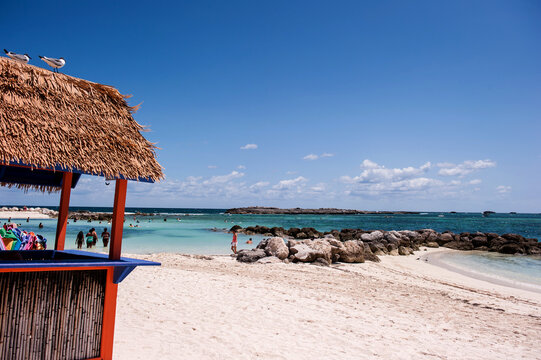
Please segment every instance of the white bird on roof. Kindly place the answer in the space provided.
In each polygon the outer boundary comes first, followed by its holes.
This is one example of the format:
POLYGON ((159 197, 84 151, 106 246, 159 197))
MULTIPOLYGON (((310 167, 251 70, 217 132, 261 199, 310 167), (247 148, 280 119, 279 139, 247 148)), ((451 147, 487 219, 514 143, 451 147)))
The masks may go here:
POLYGON ((50 66, 54 68, 53 70, 53 72, 55 68, 57 73, 59 71, 56 69, 62 68, 65 64, 66 63, 65 59, 61 57, 62 58, 57 59, 55 58, 51 58, 43 56, 39 56, 39 58, 43 60, 45 62, 50 66))
POLYGON ((29 55, 25 54, 18 54, 4 49, 5 54, 12 59, 26 64, 31 59, 29 55))

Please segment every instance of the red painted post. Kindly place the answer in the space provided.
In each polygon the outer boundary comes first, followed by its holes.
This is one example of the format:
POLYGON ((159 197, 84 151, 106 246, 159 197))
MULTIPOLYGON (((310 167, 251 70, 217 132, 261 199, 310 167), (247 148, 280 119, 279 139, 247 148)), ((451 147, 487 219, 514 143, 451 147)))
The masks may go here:
POLYGON ((55 250, 64 250, 65 240, 66 235, 69 205, 73 173, 69 172, 63 172, 62 186, 61 191, 60 204, 59 208, 55 242, 55 250))
POLYGON ((114 333, 116 310, 116 305, 118 285, 113 283, 113 278, 114 268, 110 267, 107 272, 107 279, 105 293, 103 316, 101 348, 101 358, 105 360, 111 360, 113 355, 114 333))
POLYGON ((123 231, 127 185, 127 180, 123 179, 116 180, 113 214, 112 221, 111 236, 109 258, 113 260, 117 260, 120 259, 122 238, 123 231))
MULTIPOLYGON (((113 283, 113 278, 114 268, 109 268, 107 275, 107 280, 105 294, 102 330, 101 353, 102 359, 107 360, 112 359, 113 352, 114 334, 118 285, 113 283)), ((127 180, 121 179, 116 180, 111 235, 109 258, 115 260, 120 259, 123 228, 124 222, 125 206, 127 187, 127 180)))

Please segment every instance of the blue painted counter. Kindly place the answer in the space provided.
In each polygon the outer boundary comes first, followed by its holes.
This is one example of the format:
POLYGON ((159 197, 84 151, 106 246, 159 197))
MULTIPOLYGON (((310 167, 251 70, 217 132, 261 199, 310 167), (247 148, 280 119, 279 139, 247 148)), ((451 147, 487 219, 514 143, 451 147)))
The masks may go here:
POLYGON ((48 268, 58 268, 60 271, 62 268, 85 267, 91 267, 95 268, 106 267, 114 267, 114 278, 113 282, 119 284, 136 266, 160 266, 161 264, 157 262, 122 257, 118 260, 110 260, 106 254, 99 254, 76 250, 65 250, 61 251, 53 250, 28 250, 24 251, 0 251, 0 270, 17 269, 27 269, 31 272, 33 269, 48 268))

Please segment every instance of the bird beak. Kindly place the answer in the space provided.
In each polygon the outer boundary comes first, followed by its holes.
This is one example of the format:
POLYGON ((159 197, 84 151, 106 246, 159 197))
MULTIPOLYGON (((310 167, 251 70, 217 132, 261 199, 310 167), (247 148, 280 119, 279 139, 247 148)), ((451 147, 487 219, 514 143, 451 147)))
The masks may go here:
POLYGON ((32 59, 28 54, 24 54, 30 59, 32 59))

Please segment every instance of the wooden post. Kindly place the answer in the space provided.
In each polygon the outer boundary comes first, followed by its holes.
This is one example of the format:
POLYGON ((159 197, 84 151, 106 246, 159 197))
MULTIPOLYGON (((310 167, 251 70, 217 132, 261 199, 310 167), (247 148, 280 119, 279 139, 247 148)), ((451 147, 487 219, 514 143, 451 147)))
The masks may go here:
POLYGON ((66 232, 67 228, 67 224, 69 207, 69 203, 72 183, 73 173, 69 172, 63 172, 62 186, 61 191, 60 203, 58 215, 58 219, 56 233, 55 246, 55 250, 64 250, 66 232))
POLYGON ((111 236, 109 258, 113 260, 117 260, 120 259, 122 238, 124 221, 127 186, 127 180, 123 179, 116 180, 113 214, 112 221, 111 236))
POLYGON ((108 268, 107 275, 103 314, 101 349, 101 359, 106 360, 111 360, 113 355, 114 331, 115 326, 116 308, 118 285, 113 283, 114 268, 108 268))
MULTIPOLYGON (((114 333, 116 310, 116 305, 118 285, 113 283, 114 268, 109 268, 107 278, 104 305, 103 325, 102 330, 101 357, 106 360, 112 359, 113 351, 114 333)), ((120 259, 123 228, 124 222, 125 205, 127 188, 127 180, 123 179, 116 180, 111 233, 110 249, 109 254, 109 258, 115 260, 120 259)))

